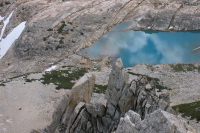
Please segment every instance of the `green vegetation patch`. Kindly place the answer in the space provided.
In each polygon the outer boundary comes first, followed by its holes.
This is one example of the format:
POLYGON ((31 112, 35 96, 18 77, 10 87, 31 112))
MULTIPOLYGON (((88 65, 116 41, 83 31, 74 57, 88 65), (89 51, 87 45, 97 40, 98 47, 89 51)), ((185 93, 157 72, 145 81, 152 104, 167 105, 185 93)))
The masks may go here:
POLYGON ((197 70, 199 73, 200 71, 200 66, 196 66, 193 64, 171 64, 171 66, 175 72, 185 72, 197 70))
POLYGON ((158 89, 158 92, 162 92, 162 90, 171 90, 171 88, 166 87, 159 84, 156 84, 156 88, 158 89))
POLYGON ((4 3, 7 5, 11 4, 11 3, 7 1, 7 2, 4 3))
POLYGON ((58 42, 61 44, 64 44, 64 41, 62 39, 58 42))
POLYGON ((96 93, 101 93, 105 94, 106 90, 108 86, 106 85, 99 85, 95 84, 93 92, 96 93))
POLYGON ((0 86, 7 86, 5 84, 1 83, 0 86))
POLYGON ((191 116, 191 119, 195 119, 196 117, 197 121, 200 121, 200 101, 199 101, 197 102, 196 102, 184 104, 177 105, 172 107, 174 110, 177 110, 181 113, 183 113, 183 117, 187 116, 191 116))
POLYGON ((146 75, 139 74, 131 72, 128 72, 129 74, 137 76, 145 76, 147 79, 149 83, 151 80, 155 80, 156 82, 156 90, 157 88, 159 93, 160 92, 165 89, 166 90, 171 90, 171 88, 166 87, 159 84, 159 80, 160 81, 158 78, 153 78, 146 75))
POLYGON ((86 73, 87 73, 88 69, 86 68, 79 68, 75 69, 71 68, 72 69, 64 70, 55 70, 48 72, 46 72, 43 76, 43 78, 41 78, 43 84, 48 84, 52 83, 56 85, 57 86, 56 89, 62 89, 60 88, 67 89, 71 89, 73 87, 74 83, 73 81, 77 80, 81 77, 86 73))
POLYGON ((157 78, 153 78, 146 75, 139 74, 131 72, 128 72, 129 74, 137 76, 146 76, 148 81, 154 80, 158 82, 161 81, 157 78))
POLYGON ((54 29, 50 28, 46 31, 54 31, 52 30, 54 29))
POLYGON ((21 77, 26 78, 27 78, 27 76, 31 74, 35 74, 39 72, 29 72, 31 73, 27 73, 20 75, 10 78, 8 79, 13 79, 21 77))
POLYGON ((58 45, 57 47, 56 45, 56 50, 61 49, 59 48, 64 48, 62 46, 58 45))
POLYGON ((57 32, 58 30, 58 33, 62 33, 63 32, 63 28, 68 25, 64 24, 66 23, 62 23, 62 25, 58 28, 57 32))
POLYGON ((27 79, 26 77, 25 81, 28 82, 36 81, 38 79, 27 79))

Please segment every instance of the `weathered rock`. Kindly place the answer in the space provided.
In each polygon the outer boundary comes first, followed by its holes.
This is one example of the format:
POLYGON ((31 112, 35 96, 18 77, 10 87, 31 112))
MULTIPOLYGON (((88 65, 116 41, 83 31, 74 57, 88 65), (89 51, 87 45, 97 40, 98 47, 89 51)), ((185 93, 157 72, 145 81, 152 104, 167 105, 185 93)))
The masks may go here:
MULTIPOLYGON (((140 114, 142 117, 142 119, 148 114, 158 109, 168 110, 170 102, 168 93, 162 93, 159 97, 156 93, 156 86, 157 82, 152 77, 151 79, 144 76, 135 75, 127 69, 123 68, 122 60, 118 59, 115 64, 111 73, 110 72, 110 77, 108 85, 108 87, 105 98, 108 100, 107 105, 109 108, 110 104, 114 107, 107 109, 112 110, 110 109, 115 110, 111 108, 115 108, 119 107, 119 113, 120 111, 123 116, 128 110, 133 110, 140 114)), ((110 116, 109 110, 107 114, 109 114, 110 116)))
POLYGON ((94 75, 89 74, 85 74, 84 76, 80 78, 74 86, 73 86, 71 94, 71 99, 69 99, 69 104, 67 106, 67 110, 66 108, 65 114, 62 119, 62 123, 64 124, 68 124, 66 123, 68 122, 70 117, 71 117, 71 114, 79 102, 90 102, 91 98, 94 85, 95 81, 95 79, 94 75))
POLYGON ((73 87, 71 93, 71 95, 67 97, 64 97, 64 98, 60 103, 56 110, 55 111, 53 115, 53 120, 50 126, 46 129, 48 132, 49 133, 55 132, 56 128, 58 129, 56 130, 62 130, 57 128, 64 127, 66 128, 62 129, 65 131, 70 118, 71 118, 72 113, 73 113, 76 106, 81 102, 87 102, 89 103, 91 99, 93 89, 95 81, 95 76, 88 73, 87 73, 77 81, 77 82, 73 87))
POLYGON ((141 121, 140 120, 136 121, 131 121, 130 117, 134 117, 137 118, 138 116, 138 114, 133 113, 133 115, 131 114, 126 114, 125 117, 124 117, 120 119, 120 123, 115 133, 125 133, 123 132, 132 133, 169 133, 173 132, 180 133, 196 133, 196 132, 193 128, 188 125, 186 121, 182 118, 169 113, 159 109, 148 115, 150 116, 147 117, 141 121))
POLYGON ((137 133, 138 131, 135 127, 135 123, 137 123, 141 121, 141 119, 140 115, 131 110, 129 110, 125 115, 125 116, 120 118, 120 122, 115 132, 116 133, 137 133))
POLYGON ((0 15, 6 18, 13 10, 15 10, 6 28, 4 35, 4 37, 15 27, 22 22, 27 21, 25 29, 17 41, 16 40, 11 49, 7 53, 0 61, 0 70, 22 72, 41 71, 48 67, 48 63, 62 62, 64 58, 88 46, 89 46, 100 38, 107 32, 111 30, 113 26, 120 23, 127 22, 135 22, 123 30, 159 30, 163 31, 174 30, 196 30, 200 29, 199 23, 200 13, 198 9, 200 5, 198 1, 189 2, 184 0, 173 1, 165 0, 160 1, 154 0, 151 1, 147 0, 101 0, 97 1, 93 0, 70 1, 54 0, 35 0, 31 1, 25 0, 9 0, 7 1, 3 0, 0 4, 0 15), (11 62, 13 65, 8 68, 7 64, 11 62), (10 2, 10 4, 5 4, 6 2, 10 2))
POLYGON ((86 108, 89 113, 93 115, 92 116, 96 118, 97 116, 101 117, 104 116, 105 110, 105 106, 103 104, 97 103, 95 104, 86 104, 86 108))
POLYGON ((125 117, 128 117, 132 123, 137 123, 141 121, 141 116, 137 113, 131 110, 129 110, 125 115, 125 117))
POLYGON ((170 132, 189 133, 196 133, 196 132, 193 128, 189 126, 183 118, 179 117, 176 116, 162 110, 156 110, 156 111, 150 114, 149 117, 145 118, 144 120, 137 124, 136 123, 136 128, 140 130, 140 133, 159 132, 157 133, 170 132))
MULTIPOLYGON (((148 132, 171 132, 176 131, 183 133, 187 127, 190 132, 194 130, 187 125, 183 128, 184 123, 178 119, 173 115, 165 112, 166 111, 171 112, 169 95, 167 92, 161 93, 158 96, 156 93, 156 86, 157 82, 153 78, 147 77, 143 75, 138 75, 131 72, 127 69, 123 67, 122 61, 118 59, 115 64, 109 78, 109 82, 105 97, 106 97, 107 101, 106 106, 102 104, 98 103, 90 103, 90 99, 82 97, 82 92, 77 92, 80 88, 80 86, 86 87, 85 84, 85 79, 84 77, 79 80, 74 87, 74 90, 72 90, 72 94, 68 104, 67 104, 63 113, 60 126, 57 127, 56 133, 77 133, 81 132, 92 133, 109 133, 113 132, 117 129, 116 133, 125 132, 143 133, 148 132), (180 129, 175 129, 176 122, 180 125, 180 129), (162 128, 159 127, 159 123, 162 123, 162 128), (120 119, 120 117, 125 115, 125 117, 120 119), (140 120, 143 119, 143 121, 140 120)), ((91 94, 91 92, 84 94, 84 96, 88 96, 85 94, 91 94)), ((87 86, 91 88, 91 85, 87 86)), ((87 91, 92 89, 86 90, 87 91)))

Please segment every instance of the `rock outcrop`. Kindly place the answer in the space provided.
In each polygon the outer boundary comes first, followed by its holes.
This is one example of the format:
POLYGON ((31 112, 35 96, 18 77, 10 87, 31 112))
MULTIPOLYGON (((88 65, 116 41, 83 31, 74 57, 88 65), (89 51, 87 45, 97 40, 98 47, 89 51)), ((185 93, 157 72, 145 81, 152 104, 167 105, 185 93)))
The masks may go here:
POLYGON ((15 42, 10 50, 0 62, 0 70, 9 69, 4 71, 28 72, 33 71, 43 71, 45 66, 47 69, 49 63, 61 61, 66 57, 92 44, 113 28, 116 25, 123 22, 131 22, 129 26, 125 30, 155 30, 166 31, 173 30, 177 31, 188 30, 196 30, 200 29, 199 19, 200 13, 199 7, 200 5, 198 1, 192 1, 180 0, 176 1, 162 0, 106 0, 79 0, 69 1, 55 0, 57 1, 49 0, 35 0, 31 1, 27 0, 19 0, 17 1, 11 0, 6 4, 7 1, 3 0, 0 4, 0 15, 5 18, 14 10, 13 14, 10 21, 7 26, 3 38, 15 27, 23 21, 27 21, 25 29, 17 41, 15 42), (8 68, 8 63, 11 66, 8 68))
MULTIPOLYGON (((81 133, 79 132, 88 133, 107 133, 112 132, 116 130, 120 121, 120 117, 124 115, 128 110, 133 110, 141 116, 128 112, 134 116, 131 120, 134 122, 136 121, 140 121, 140 116, 142 120, 147 117, 151 113, 158 109, 169 111, 171 110, 169 104, 169 97, 167 93, 160 94, 160 96, 156 95, 156 83, 155 79, 148 79, 144 76, 138 76, 130 74, 123 66, 121 59, 118 59, 113 67, 113 69, 110 74, 108 86, 107 91, 105 96, 107 100, 106 106, 100 103, 90 103, 89 99, 84 101, 83 98, 76 98, 82 96, 84 92, 73 93, 75 88, 77 92, 80 87, 76 88, 76 87, 72 89, 72 93, 71 98, 63 100, 58 108, 54 113, 55 121, 47 128, 49 132, 62 133, 81 133), (73 101, 74 104, 69 104, 73 101), (57 111, 62 110, 64 111, 57 111)), ((80 81, 85 77, 78 81, 79 86, 88 87, 83 84, 82 86, 80 81)), ((89 90, 85 89, 88 91, 92 89, 91 87, 89 90)))
POLYGON ((58 106, 54 112, 53 116, 53 120, 50 126, 43 131, 50 133, 54 132, 58 133, 60 131, 65 131, 67 126, 67 124, 70 119, 73 112, 77 110, 77 109, 80 105, 78 104, 81 102, 85 102, 89 103, 91 99, 92 93, 94 86, 95 80, 95 76, 88 73, 81 77, 73 87, 70 95, 65 95, 58 106), (79 105, 78 106, 78 107, 75 106, 79 105))
POLYGON ((119 125, 115 133, 196 133, 196 131, 190 126, 187 123, 183 118, 176 116, 165 111, 159 109, 148 115, 145 119, 141 121, 140 119, 140 115, 132 111, 127 112, 125 115, 125 117, 121 118, 120 121, 119 125))

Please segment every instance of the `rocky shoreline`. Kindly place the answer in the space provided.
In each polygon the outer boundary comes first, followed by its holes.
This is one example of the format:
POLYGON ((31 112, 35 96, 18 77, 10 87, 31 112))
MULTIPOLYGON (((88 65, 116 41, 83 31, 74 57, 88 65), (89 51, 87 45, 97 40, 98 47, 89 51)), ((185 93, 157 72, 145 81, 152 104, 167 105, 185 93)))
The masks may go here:
POLYGON ((0 64, 1 64, 0 68, 3 72, 7 73, 11 72, 24 73, 36 71, 41 71, 48 67, 49 63, 61 62, 70 55, 81 50, 82 49, 91 45, 109 31, 117 24, 125 22, 135 22, 124 30, 143 30, 166 31, 170 31, 199 30, 199 5, 197 0, 192 1, 180 0, 176 1, 162 0, 159 1, 155 0, 150 1, 148 0, 138 0, 134 1, 128 0, 103 0, 99 1, 91 0, 69 1, 59 1, 61 0, 54 1, 44 0, 40 1, 36 0, 32 1, 20 0, 17 1, 9 0, 10 4, 5 5, 3 0, 0 8, 2 17, 7 16, 14 10, 14 12, 9 23, 5 30, 4 37, 15 27, 23 21, 27 21, 26 27, 25 29, 19 38, 12 46, 5 56, 1 59, 0 64))

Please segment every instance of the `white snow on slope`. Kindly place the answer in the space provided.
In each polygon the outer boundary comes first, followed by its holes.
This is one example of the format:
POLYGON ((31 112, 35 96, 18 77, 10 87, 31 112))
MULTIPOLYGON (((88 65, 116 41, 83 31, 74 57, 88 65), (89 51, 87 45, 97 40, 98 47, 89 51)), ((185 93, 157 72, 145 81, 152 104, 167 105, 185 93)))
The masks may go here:
POLYGON ((57 66, 58 65, 54 65, 49 68, 44 71, 50 71, 54 70, 57 66))
POLYGON ((8 17, 3 23, 4 23, 4 25, 1 32, 0 39, 1 40, 5 29, 7 25, 8 24, 11 17, 14 11, 12 11, 10 15, 8 17))
POLYGON ((23 22, 21 23, 16 27, 13 29, 13 31, 8 34, 4 40, 3 38, 0 42, 0 59, 4 56, 12 44, 17 38, 18 40, 18 38, 24 29, 25 27, 26 22, 23 22))
POLYGON ((0 21, 4 19, 5 18, 0 16, 0 21))

